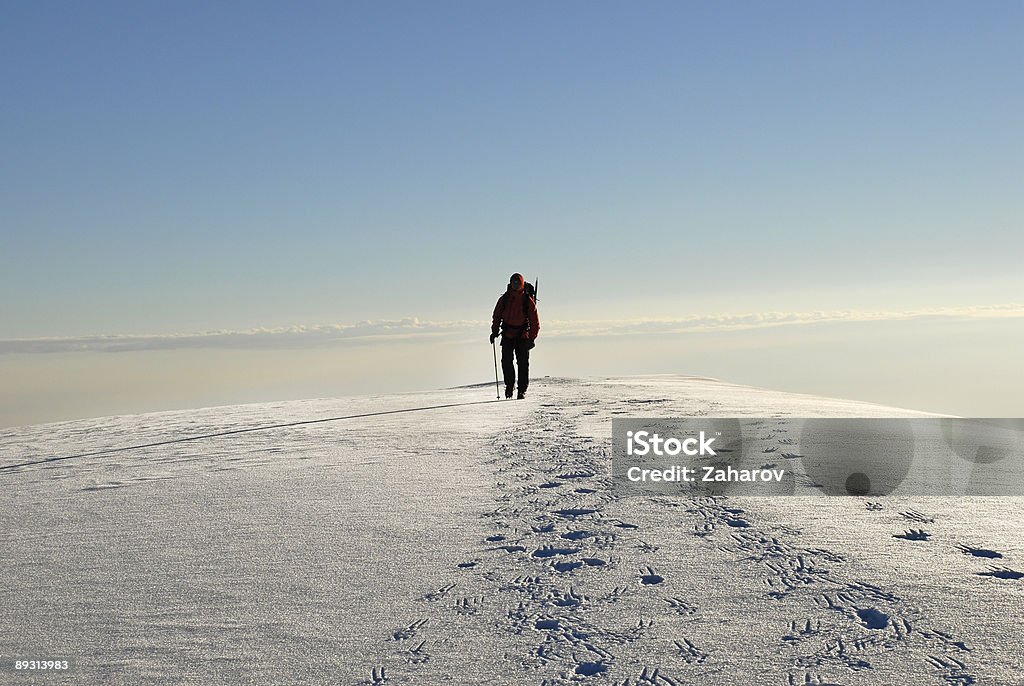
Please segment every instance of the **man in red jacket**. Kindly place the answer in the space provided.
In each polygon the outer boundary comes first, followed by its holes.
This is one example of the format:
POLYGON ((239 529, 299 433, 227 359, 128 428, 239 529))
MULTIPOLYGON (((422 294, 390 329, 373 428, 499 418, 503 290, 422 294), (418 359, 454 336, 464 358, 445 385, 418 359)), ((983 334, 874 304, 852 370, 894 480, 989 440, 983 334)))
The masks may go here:
POLYGON ((519 372, 517 399, 524 399, 529 382, 529 354, 539 333, 540 327, 535 299, 525 291, 525 279, 518 273, 512 275, 506 292, 498 299, 492 315, 491 343, 498 337, 500 329, 502 354, 501 358, 505 384, 505 398, 511 398, 516 379, 516 370, 512 360, 514 353, 519 372))

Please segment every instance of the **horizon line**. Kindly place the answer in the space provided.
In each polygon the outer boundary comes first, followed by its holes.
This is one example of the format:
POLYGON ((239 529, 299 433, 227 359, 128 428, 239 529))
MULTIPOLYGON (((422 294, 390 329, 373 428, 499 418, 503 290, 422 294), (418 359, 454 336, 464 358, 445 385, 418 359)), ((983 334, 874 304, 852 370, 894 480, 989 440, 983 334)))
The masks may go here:
MULTIPOLYGON (((0 355, 104 352, 159 351, 211 348, 236 349, 289 349, 341 344, 376 343, 395 343, 431 337, 446 337, 489 329, 487 319, 435 321, 408 317, 394 320, 363 320, 348 324, 324 324, 163 334, 120 334, 0 339, 0 355)), ((940 319, 1000 319, 1024 317, 1024 303, 1006 303, 996 305, 900 310, 817 310, 798 312, 771 311, 734 314, 607 320, 551 320, 541 323, 542 336, 554 338, 699 333, 734 331, 841 322, 854 323, 873 323, 927 318, 940 319)))

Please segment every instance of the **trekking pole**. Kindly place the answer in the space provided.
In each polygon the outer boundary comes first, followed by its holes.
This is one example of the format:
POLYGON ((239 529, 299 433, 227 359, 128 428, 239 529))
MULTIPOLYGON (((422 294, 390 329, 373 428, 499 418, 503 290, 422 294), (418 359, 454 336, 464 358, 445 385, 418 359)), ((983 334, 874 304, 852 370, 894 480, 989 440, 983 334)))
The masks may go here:
POLYGON ((496 347, 493 339, 492 342, 492 351, 494 359, 495 378, 496 390, 496 396, 500 401, 501 397, 499 387, 497 366, 496 351, 496 347))

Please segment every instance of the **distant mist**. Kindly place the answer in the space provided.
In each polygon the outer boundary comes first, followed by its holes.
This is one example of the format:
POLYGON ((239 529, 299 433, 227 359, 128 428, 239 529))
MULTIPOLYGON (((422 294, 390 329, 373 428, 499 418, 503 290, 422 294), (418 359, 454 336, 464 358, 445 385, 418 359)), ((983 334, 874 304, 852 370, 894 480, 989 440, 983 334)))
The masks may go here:
MULTIPOLYGON (((412 317, 398 320, 363 321, 346 324, 304 325, 236 331, 227 330, 153 335, 137 334, 33 338, 0 340, 0 354, 42 354, 88 352, 114 352, 207 349, 251 350, 312 348, 355 343, 378 345, 431 338, 466 337, 488 331, 489 321, 478 320, 427 321, 412 317)), ((794 312, 767 312, 621 320, 541 320, 544 338, 578 336, 617 336, 724 331, 839 322, 872 322, 901 321, 929 318, 950 320, 963 319, 999 319, 1024 317, 1024 303, 967 307, 885 311, 845 310, 794 312)))

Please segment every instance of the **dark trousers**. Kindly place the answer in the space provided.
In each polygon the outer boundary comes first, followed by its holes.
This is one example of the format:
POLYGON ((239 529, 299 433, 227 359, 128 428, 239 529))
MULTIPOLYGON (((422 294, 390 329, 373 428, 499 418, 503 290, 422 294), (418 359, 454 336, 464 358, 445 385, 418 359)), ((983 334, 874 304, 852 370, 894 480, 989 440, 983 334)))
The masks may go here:
POLYGON ((529 382, 529 355, 531 346, 529 341, 523 338, 515 339, 502 339, 501 344, 502 355, 501 360, 506 389, 511 391, 516 381, 516 369, 513 363, 513 353, 518 367, 519 375, 518 390, 522 393, 526 392, 529 382))

